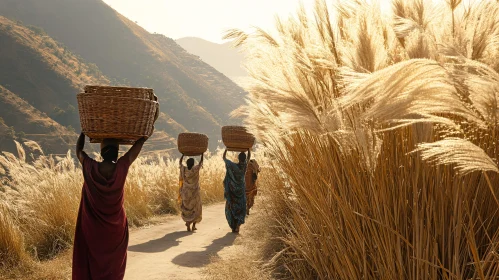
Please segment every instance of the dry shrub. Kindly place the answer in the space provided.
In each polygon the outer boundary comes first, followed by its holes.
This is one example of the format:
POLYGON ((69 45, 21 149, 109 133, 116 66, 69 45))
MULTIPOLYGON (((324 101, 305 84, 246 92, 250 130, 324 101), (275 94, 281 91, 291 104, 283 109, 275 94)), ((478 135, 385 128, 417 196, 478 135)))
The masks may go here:
POLYGON ((277 190, 269 193, 272 203, 268 214, 278 226, 274 240, 281 240, 283 248, 272 260, 277 268, 286 270, 282 278, 309 279, 489 279, 499 277, 498 241, 498 159, 499 75, 497 65, 499 54, 499 7, 495 1, 479 1, 468 7, 458 1, 441 1, 435 6, 429 1, 408 1, 394 0, 392 18, 385 17, 379 9, 364 1, 343 1, 330 9, 324 1, 318 1, 314 19, 310 19, 304 11, 298 11, 298 17, 277 23, 277 35, 273 36, 259 29, 250 34, 235 30, 228 33, 227 38, 233 38, 251 53, 246 64, 253 78, 247 106, 235 112, 247 116, 246 122, 264 145, 273 167, 273 178, 263 178, 262 184, 277 190))
MULTIPOLYGON (((4 152, 0 157, 0 165, 2 169, 0 199, 7 202, 0 210, 0 234, 2 238, 0 242, 0 264, 21 264, 20 260, 29 265, 29 258, 21 258, 26 255, 31 255, 36 260, 47 260, 72 247, 76 220, 83 182, 82 170, 75 165, 75 160, 69 152, 65 157, 56 157, 43 155, 30 159, 26 149, 31 149, 32 143, 25 148, 18 142, 18 156, 4 152)), ((141 226, 156 214, 178 214, 178 160, 166 159, 158 155, 154 158, 138 158, 130 168, 125 187, 125 209, 131 226, 141 226)), ((213 155, 207 154, 201 176, 202 199, 205 204, 223 200, 223 189, 222 182, 225 170, 221 158, 221 153, 213 155)))

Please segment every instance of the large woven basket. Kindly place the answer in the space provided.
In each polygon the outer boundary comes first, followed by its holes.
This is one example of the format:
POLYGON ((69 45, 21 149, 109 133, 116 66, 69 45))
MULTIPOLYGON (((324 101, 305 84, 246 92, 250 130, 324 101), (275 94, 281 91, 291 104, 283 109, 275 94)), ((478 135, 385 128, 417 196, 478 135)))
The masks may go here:
POLYGON ((255 138, 252 134, 248 133, 245 127, 237 126, 223 126, 222 129, 222 141, 229 151, 245 152, 252 148, 255 142, 255 138))
POLYGON ((82 132, 89 137, 91 143, 100 143, 103 139, 108 138, 118 139, 120 144, 132 144, 143 136, 150 137, 154 130, 154 123, 158 117, 159 113, 159 102, 150 99, 125 97, 118 95, 107 94, 101 95, 96 92, 91 93, 81 93, 77 94, 78 105, 82 132))
POLYGON ((179 152, 187 156, 196 156, 201 155, 207 151, 208 147, 208 142, 209 138, 206 135, 198 133, 180 133, 178 136, 177 144, 179 152))
POLYGON ((103 96, 124 97, 145 99, 157 101, 157 97, 154 94, 153 89, 149 88, 143 88, 123 87, 103 86, 91 85, 87 85, 84 89, 84 93, 92 93, 96 95, 103 96))

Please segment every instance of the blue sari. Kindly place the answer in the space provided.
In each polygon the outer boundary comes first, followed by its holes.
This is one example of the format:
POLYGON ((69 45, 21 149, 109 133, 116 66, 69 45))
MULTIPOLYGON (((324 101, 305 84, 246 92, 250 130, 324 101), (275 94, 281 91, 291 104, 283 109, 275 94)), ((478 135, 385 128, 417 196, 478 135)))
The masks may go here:
POLYGON ((247 164, 236 164, 229 160, 224 159, 226 167, 226 175, 224 181, 224 195, 226 202, 225 209, 225 213, 227 221, 232 230, 236 230, 237 226, 245 223, 246 211, 245 176, 247 164))

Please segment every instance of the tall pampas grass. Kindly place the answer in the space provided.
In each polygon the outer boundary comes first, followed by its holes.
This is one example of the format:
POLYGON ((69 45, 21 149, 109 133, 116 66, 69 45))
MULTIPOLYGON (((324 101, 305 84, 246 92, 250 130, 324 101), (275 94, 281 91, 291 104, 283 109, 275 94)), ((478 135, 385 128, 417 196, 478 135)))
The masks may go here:
POLYGON ((282 250, 271 259, 276 268, 285 268, 287 278, 303 279, 492 279, 499 276, 497 253, 499 217, 497 199, 499 152, 497 148, 498 39, 499 9, 496 1, 477 1, 468 6, 459 1, 394 0, 392 18, 386 17, 378 7, 366 1, 343 1, 330 8, 327 1, 318 0, 314 18, 310 18, 300 9, 295 17, 276 21, 277 35, 273 36, 259 29, 249 34, 234 29, 226 34, 250 53, 246 65, 254 81, 250 87, 247 105, 233 114, 246 116, 246 123, 262 142, 271 161, 273 178, 267 177, 267 184, 283 181, 283 185, 270 193, 272 204, 269 217, 278 225, 274 240, 281 240, 282 250))
MULTIPOLYGON (((83 182, 83 178, 81 169, 69 151, 65 157, 46 156, 39 145, 33 142, 21 143, 16 142, 18 149, 18 155, 5 152, 0 155, 0 165, 2 169, 0 180, 0 271, 9 266, 22 266, 36 260, 44 260, 51 259, 72 246, 75 226, 83 182), (26 159, 35 152, 40 155, 26 159)), ((178 159, 166 158, 159 154, 153 157, 139 157, 130 168, 125 187, 125 208, 130 226, 143 226, 155 215, 178 213, 179 207, 177 203, 178 189, 178 159)), ((222 181, 225 174, 221 151, 212 154, 208 153, 205 157, 205 163, 201 171, 200 182, 203 203, 207 204, 223 200, 223 186, 222 181)))

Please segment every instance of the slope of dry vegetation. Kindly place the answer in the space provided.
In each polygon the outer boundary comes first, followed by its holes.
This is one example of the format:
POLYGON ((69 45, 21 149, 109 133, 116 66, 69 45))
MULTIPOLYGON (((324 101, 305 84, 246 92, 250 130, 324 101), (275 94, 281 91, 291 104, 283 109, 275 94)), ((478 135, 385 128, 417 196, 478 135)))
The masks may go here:
MULTIPOLYGON (((144 86, 154 88, 161 104, 161 110, 187 130, 205 133, 213 140, 219 139, 220 125, 230 120, 228 113, 244 103, 243 98, 246 94, 242 89, 229 79, 196 57, 189 54, 175 43, 175 41, 162 35, 152 34, 114 10, 101 0, 69 0, 62 3, 57 0, 47 0, 42 2, 35 0, 16 1, 0 0, 0 15, 16 20, 21 20, 27 24, 42 28, 50 36, 67 46, 69 50, 81 56, 86 62, 94 63, 113 84, 122 84, 132 86, 144 86)), ((155 127, 159 130, 163 130, 172 135, 179 133, 177 126, 161 120, 155 127)), ((209 147, 216 149, 216 144, 209 147)), ((211 145, 217 141, 210 141, 211 145)))
MULTIPOLYGON (((0 54, 0 117, 8 128, 7 133, 0 133, 0 150, 14 152, 16 148, 12 140, 16 139, 20 141, 34 140, 42 146, 47 153, 65 153, 69 146, 60 143, 73 143, 76 139, 75 131, 80 127, 76 101, 76 95, 85 85, 92 84, 108 85, 112 82, 101 73, 98 67, 94 64, 85 63, 81 57, 73 53, 65 46, 47 35, 43 29, 35 26, 25 25, 21 22, 8 19, 0 15, 0 42, 4 48, 0 54)), ((156 123, 156 128, 163 128, 172 135, 186 131, 184 127, 180 125, 167 114, 162 112, 156 123)), ((157 150, 174 147, 174 141, 168 137, 161 137, 166 134, 159 130, 147 145, 146 150, 157 150)))
MULTIPOLYGON (((64 46, 50 37, 40 28, 33 26, 25 26, 20 22, 16 22, 0 16, 0 41, 4 47, 0 56, 1 65, 0 70, 0 84, 64 126, 70 125, 75 128, 79 127, 75 94, 87 84, 101 84, 106 85, 110 83, 108 79, 101 74, 97 66, 84 63, 81 58, 74 54, 64 46)), ((17 126, 17 130, 24 130, 24 126, 17 126)))
POLYGON ((385 17, 377 6, 353 0, 329 7, 329 2, 318 1, 314 19, 310 19, 302 9, 295 18, 278 22, 276 37, 259 29, 250 34, 235 30, 227 35, 247 48, 251 55, 247 63, 253 78, 248 105, 238 112, 247 115, 246 122, 264 145, 273 165, 273 178, 262 181, 261 185, 272 188, 269 213, 271 224, 279 224, 273 240, 278 240, 282 250, 271 261, 285 273, 284 278, 313 279, 492 279, 499 276, 499 260, 497 255, 499 236, 498 166, 499 152, 497 147, 499 107, 499 6, 497 1, 477 1, 468 6, 457 0, 432 2, 421 0, 393 0, 393 15, 385 17))
MULTIPOLYGON (((70 153, 65 157, 45 156, 38 145, 33 142, 24 143, 24 146, 16 142, 18 149, 18 156, 5 152, 0 157, 0 234, 0 272, 33 264, 33 261, 51 259, 72 246, 75 225, 83 180, 80 167, 75 165, 70 153), (39 154, 32 163, 26 163, 31 154, 39 154)), ((178 212, 177 198, 178 194, 178 160, 168 159, 158 155, 140 158, 131 166, 125 187, 125 207, 129 223, 133 226, 142 226, 155 215, 178 212)), ((201 172, 202 199, 205 204, 223 200, 223 191, 222 182, 225 169, 219 153, 212 156, 208 154, 201 172)))

